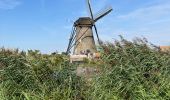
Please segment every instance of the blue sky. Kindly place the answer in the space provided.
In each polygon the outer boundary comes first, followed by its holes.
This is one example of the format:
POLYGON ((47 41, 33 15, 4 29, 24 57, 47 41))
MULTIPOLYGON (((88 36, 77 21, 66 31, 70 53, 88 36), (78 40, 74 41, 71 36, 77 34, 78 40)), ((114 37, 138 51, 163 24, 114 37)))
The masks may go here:
MULTIPOLYGON (((35 49, 41 50, 44 53, 48 53, 56 51, 65 51, 66 47, 67 47, 68 41, 73 23, 78 17, 83 16, 88 16, 86 3, 85 0, 0 0, 0 47, 5 46, 3 47, 10 48, 18 48, 22 50, 35 49)), ((170 0, 91 0, 94 13, 96 13, 100 10, 107 5, 111 5, 114 9, 112 13, 103 18, 96 23, 98 28, 100 38, 105 41, 113 41, 113 39, 119 39, 118 35, 122 35, 125 38, 130 40, 136 37, 145 37, 151 42, 157 45, 170 45, 170 0)))

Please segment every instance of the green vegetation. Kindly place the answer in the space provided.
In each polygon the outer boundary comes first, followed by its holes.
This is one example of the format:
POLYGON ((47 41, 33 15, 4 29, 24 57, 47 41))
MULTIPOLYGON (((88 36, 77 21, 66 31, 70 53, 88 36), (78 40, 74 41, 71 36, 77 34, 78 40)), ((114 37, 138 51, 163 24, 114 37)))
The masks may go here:
POLYGON ((113 45, 113 43, 108 43, 104 44, 100 47, 100 51, 102 55, 101 59, 94 61, 86 61, 86 64, 82 65, 74 64, 70 64, 67 56, 54 53, 50 55, 41 54, 38 50, 25 52, 20 52, 17 50, 7 50, 3 48, 0 49, 0 100, 170 100, 170 52, 162 52, 157 46, 151 45, 144 39, 137 39, 132 42, 128 41, 121 37, 121 41, 115 41, 113 45), (98 68, 99 73, 90 77, 90 81, 83 77, 77 76, 75 71, 78 66, 88 66, 98 68))

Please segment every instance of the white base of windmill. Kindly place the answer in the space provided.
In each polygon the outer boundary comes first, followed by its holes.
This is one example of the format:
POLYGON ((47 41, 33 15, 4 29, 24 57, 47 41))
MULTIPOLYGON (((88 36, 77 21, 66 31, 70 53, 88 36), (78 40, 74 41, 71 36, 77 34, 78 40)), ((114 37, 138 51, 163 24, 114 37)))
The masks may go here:
POLYGON ((83 62, 84 60, 84 59, 88 58, 87 55, 70 55, 70 63, 77 62, 83 62))
POLYGON ((95 59, 99 59, 100 57, 100 53, 96 53, 90 54, 90 53, 87 55, 70 55, 70 63, 77 62, 83 62, 85 58, 86 59, 93 60, 95 59))

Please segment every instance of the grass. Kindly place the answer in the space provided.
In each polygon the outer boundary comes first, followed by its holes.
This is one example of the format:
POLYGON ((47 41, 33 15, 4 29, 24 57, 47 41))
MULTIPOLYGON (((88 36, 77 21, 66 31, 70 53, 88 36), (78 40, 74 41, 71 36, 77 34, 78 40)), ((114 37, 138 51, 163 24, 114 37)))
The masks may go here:
POLYGON ((151 100, 170 100, 170 51, 163 52, 157 47, 153 45, 148 43, 147 39, 137 39, 133 41, 127 41, 122 36, 120 40, 113 43, 105 43, 100 47, 100 51, 102 56, 100 60, 94 61, 86 61, 86 64, 80 66, 85 66, 98 67, 100 74, 93 75, 93 76, 89 84, 84 77, 80 77, 76 75, 75 71, 78 65, 70 64, 67 56, 53 53, 48 55, 42 54, 37 50, 34 51, 30 50, 26 53, 27 52, 19 52, 19 50, 7 50, 3 48, 0 51, 0 99, 3 100, 144 100, 142 99, 151 100))

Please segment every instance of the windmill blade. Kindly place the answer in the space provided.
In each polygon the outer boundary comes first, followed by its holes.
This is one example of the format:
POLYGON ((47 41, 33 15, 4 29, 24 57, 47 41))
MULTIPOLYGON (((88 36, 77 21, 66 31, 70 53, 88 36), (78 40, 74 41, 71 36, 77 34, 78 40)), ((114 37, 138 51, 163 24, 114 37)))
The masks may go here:
POLYGON ((70 50, 70 47, 73 41, 74 41, 73 38, 75 34, 75 28, 73 26, 72 31, 70 37, 69 42, 66 53, 69 54, 70 50))
POLYGON ((102 18, 108 14, 113 10, 111 6, 108 6, 108 7, 102 10, 98 13, 96 15, 94 19, 94 23, 95 22, 102 18))
MULTIPOLYGON (((91 0, 87 0, 88 7, 92 20, 94 21, 94 18, 91 6, 90 1, 91 0)), ((98 33, 97 28, 94 22, 94 26, 95 31, 98 41, 98 42, 100 46, 100 41, 98 33)))
POLYGON ((90 0, 85 0, 87 1, 88 9, 90 13, 91 18, 94 19, 92 10, 90 2, 90 0))
POLYGON ((100 40, 97 29, 96 25, 94 23, 94 27, 95 31, 98 41, 98 42, 100 46, 100 40))

